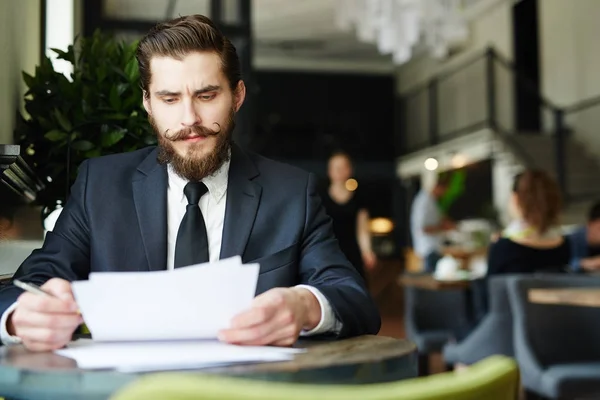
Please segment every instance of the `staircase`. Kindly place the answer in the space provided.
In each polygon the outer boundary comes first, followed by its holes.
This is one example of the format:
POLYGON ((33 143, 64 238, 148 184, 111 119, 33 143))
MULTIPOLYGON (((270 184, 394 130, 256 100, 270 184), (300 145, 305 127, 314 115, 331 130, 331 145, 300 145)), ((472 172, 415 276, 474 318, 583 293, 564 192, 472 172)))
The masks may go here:
POLYGON ((494 188, 495 207, 502 208, 510 193, 510 187, 504 185, 511 181, 515 173, 525 168, 539 168, 548 172, 561 184, 566 208, 565 223, 583 223, 591 204, 600 200, 600 154, 589 151, 593 141, 596 149, 600 148, 595 132, 600 121, 600 96, 583 100, 575 104, 559 107, 540 93, 538 83, 534 82, 516 68, 514 64, 491 47, 456 66, 433 77, 428 81, 403 94, 397 104, 399 145, 401 149, 401 160, 406 160, 412 166, 423 162, 417 157, 447 157, 447 154, 462 153, 477 157, 487 156, 483 149, 488 141, 493 150, 490 156, 494 161, 494 181, 498 183, 494 188), (517 88, 535 99, 537 109, 530 112, 538 112, 548 132, 520 132, 514 111, 515 93, 517 88), (561 159, 557 163, 556 142, 563 143, 561 159), (491 138, 479 137, 478 132, 492 132, 491 138))
MULTIPOLYGON (((600 200, 600 160, 588 152, 584 145, 571 136, 568 136, 565 141, 565 158, 567 191, 569 198, 565 200, 566 205, 564 223, 580 223, 584 221, 589 207, 595 202, 600 200)), ((517 154, 521 153, 524 166, 543 169, 548 172, 556 179, 556 163, 554 138, 548 135, 520 134, 510 135, 510 145, 517 154)))

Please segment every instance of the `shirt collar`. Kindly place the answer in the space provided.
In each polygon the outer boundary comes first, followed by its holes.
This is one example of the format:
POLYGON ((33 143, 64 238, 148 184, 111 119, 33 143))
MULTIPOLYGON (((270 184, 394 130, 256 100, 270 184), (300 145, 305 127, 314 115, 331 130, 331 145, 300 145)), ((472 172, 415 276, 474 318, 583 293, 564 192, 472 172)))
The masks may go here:
MULTIPOLYGON (((219 203, 223 198, 226 193, 227 189, 230 160, 230 156, 216 172, 209 176, 205 177, 202 181, 207 187, 210 195, 216 203, 219 203)), ((174 170, 171 164, 168 164, 167 170, 168 172, 168 183, 169 187, 178 193, 179 201, 184 201, 185 195, 183 191, 185 186, 189 181, 178 175, 174 170)))

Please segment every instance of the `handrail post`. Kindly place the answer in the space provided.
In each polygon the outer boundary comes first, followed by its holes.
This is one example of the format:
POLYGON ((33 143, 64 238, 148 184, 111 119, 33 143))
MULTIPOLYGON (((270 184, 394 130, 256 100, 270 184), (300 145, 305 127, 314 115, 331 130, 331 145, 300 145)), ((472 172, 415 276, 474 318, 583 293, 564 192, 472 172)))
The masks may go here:
POLYGON ((438 114, 438 82, 437 78, 433 78, 430 82, 428 86, 428 117, 429 125, 430 145, 435 145, 439 143, 439 137, 438 114))
POLYGON ((495 67, 495 54, 493 48, 489 47, 486 52, 486 84, 487 106, 487 112, 488 122, 490 129, 497 130, 496 102, 495 67))
POLYGON ((564 110, 558 108, 554 110, 555 134, 555 138, 554 142, 555 146, 555 164, 557 180, 559 186, 563 196, 565 199, 568 197, 566 181, 567 168, 566 165, 566 153, 565 146, 566 144, 564 120, 564 110))

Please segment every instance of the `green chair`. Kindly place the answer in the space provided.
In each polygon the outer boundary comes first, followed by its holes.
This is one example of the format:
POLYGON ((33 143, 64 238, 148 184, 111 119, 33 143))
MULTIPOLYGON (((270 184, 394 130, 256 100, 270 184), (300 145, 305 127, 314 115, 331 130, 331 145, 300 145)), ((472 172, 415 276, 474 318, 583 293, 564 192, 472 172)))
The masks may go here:
POLYGON ((395 382, 358 385, 322 385, 276 382, 252 380, 245 378, 184 373, 166 373, 146 375, 114 394, 112 400, 265 400, 307 400, 312 399, 335 400, 423 400, 445 399, 466 400, 514 400, 518 398, 519 384, 519 371, 515 361, 505 356, 491 356, 473 365, 465 370, 445 373, 395 382))

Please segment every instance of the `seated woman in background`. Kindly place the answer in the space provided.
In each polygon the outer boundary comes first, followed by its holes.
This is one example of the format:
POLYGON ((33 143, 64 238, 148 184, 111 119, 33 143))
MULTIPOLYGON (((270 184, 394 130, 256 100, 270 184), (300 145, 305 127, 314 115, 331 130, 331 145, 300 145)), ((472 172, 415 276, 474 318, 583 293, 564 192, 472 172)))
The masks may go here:
POLYGON ((556 183, 547 173, 537 170, 528 170, 516 176, 510 202, 510 210, 513 220, 503 232, 498 241, 491 245, 488 256, 488 276, 500 274, 544 272, 562 272, 569 263, 570 255, 570 248, 567 240, 562 234, 558 225, 559 216, 562 204, 559 187, 556 183))

